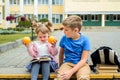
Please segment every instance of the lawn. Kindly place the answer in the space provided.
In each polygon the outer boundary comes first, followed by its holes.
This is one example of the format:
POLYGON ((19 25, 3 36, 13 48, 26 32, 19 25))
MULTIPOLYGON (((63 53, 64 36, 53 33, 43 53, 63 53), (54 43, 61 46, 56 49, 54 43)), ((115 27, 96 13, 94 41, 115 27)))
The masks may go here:
POLYGON ((31 37, 31 34, 8 34, 6 35, 0 35, 0 44, 1 44, 14 41, 18 39, 22 39, 23 37, 27 36, 31 37))

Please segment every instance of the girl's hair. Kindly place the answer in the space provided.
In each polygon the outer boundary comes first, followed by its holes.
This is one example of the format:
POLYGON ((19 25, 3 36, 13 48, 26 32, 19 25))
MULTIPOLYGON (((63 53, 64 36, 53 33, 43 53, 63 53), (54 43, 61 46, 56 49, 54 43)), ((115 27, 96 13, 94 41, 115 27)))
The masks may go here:
POLYGON ((71 29, 78 28, 80 32, 82 25, 82 21, 81 17, 75 15, 71 15, 73 16, 70 16, 67 18, 62 22, 63 26, 70 27, 71 29))
POLYGON ((38 22, 40 23, 36 23, 36 26, 35 31, 37 35, 39 32, 40 32, 44 34, 46 33, 50 33, 51 31, 52 23, 48 22, 42 23, 38 22))

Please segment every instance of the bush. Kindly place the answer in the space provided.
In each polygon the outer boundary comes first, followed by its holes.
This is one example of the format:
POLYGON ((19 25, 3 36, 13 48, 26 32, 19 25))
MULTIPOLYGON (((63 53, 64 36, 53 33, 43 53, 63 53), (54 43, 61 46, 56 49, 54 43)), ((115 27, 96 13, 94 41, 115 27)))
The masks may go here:
POLYGON ((25 30, 26 29, 22 27, 21 29, 21 27, 17 27, 12 30, 19 31, 20 32, 25 30))
POLYGON ((25 30, 20 33, 29 34, 31 33, 31 30, 25 30))
POLYGON ((38 21, 45 23, 43 22, 48 22, 49 20, 45 18, 41 19, 38 21))
POLYGON ((17 31, 11 30, 0 30, 0 34, 2 35, 9 34, 13 34, 17 33, 17 31))

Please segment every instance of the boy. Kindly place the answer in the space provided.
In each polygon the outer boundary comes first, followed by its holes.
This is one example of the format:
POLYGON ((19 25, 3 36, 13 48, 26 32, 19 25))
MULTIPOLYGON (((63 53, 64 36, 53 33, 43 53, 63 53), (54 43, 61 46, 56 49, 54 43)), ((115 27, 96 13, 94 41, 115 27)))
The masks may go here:
POLYGON ((76 75, 77 79, 78 80, 89 80, 90 69, 88 63, 87 65, 87 60, 89 55, 90 47, 90 43, 88 38, 82 34, 80 32, 82 26, 82 22, 81 17, 73 15, 75 16, 70 16, 64 20, 62 24, 63 24, 63 26, 64 34, 65 34, 62 38, 59 45, 60 45, 59 60, 59 65, 60 67, 58 71, 58 76, 59 80, 66 80, 70 79, 70 77, 74 74, 76 75))

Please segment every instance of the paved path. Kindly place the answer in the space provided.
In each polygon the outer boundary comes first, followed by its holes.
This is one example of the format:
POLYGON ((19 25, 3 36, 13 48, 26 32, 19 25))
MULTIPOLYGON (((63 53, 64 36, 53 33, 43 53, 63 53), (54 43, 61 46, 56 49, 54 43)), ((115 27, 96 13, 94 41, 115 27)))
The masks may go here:
MULTIPOLYGON (((108 46, 112 48, 116 51, 117 51, 120 56, 120 29, 118 30, 109 30, 111 31, 107 30, 108 31, 102 30, 104 31, 98 30, 99 31, 95 30, 94 31, 92 30, 86 30, 82 31, 82 33, 90 38, 92 47, 91 53, 101 46, 108 46)), ((24 45, 20 45, 20 46, 5 52, 0 54, 0 68, 21 68, 25 67, 25 66, 29 61, 31 59, 27 53, 26 47, 24 45)), ((53 34, 58 40, 59 43, 59 39, 61 38, 61 35, 63 35, 63 32, 61 31, 55 31, 53 34)))

